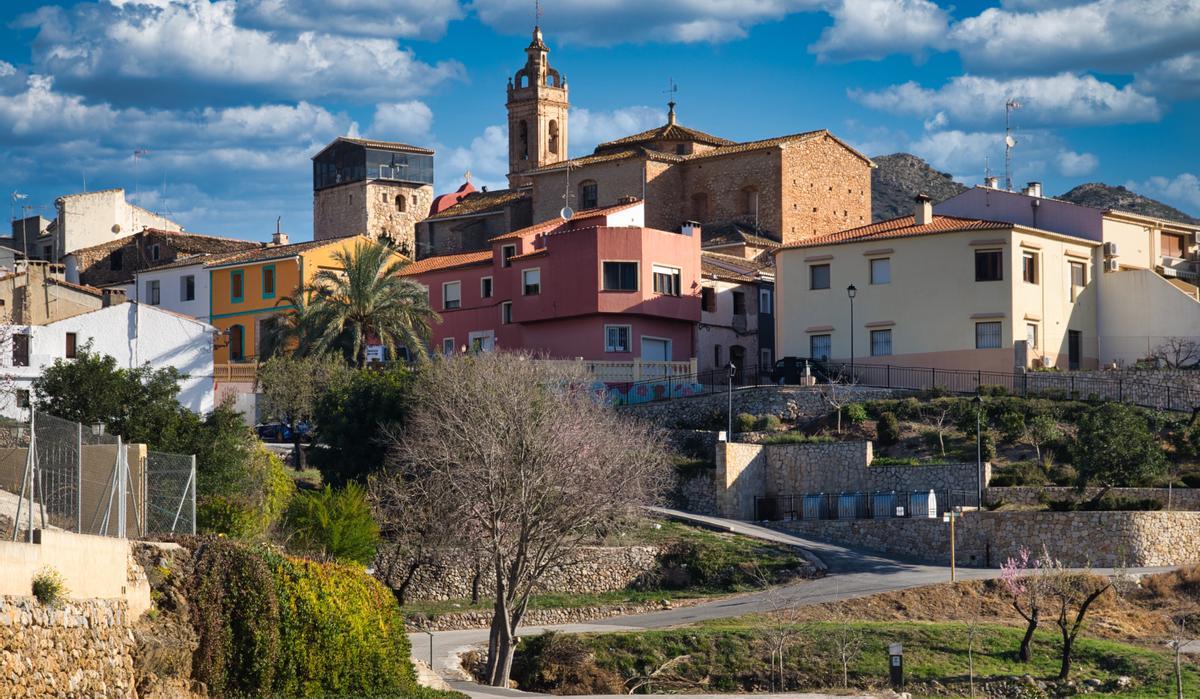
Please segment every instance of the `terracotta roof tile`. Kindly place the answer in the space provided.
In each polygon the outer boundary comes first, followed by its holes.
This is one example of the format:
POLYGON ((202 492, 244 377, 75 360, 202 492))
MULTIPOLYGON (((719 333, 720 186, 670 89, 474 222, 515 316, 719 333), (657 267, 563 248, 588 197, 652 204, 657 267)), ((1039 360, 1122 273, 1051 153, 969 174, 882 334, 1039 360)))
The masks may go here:
POLYGON ((518 261, 543 257, 548 255, 548 250, 544 249, 535 250, 531 252, 513 256, 509 259, 513 261, 518 261))
POLYGON ((437 220, 483 213, 499 209, 511 203, 532 196, 529 192, 508 189, 486 191, 476 191, 464 196, 460 201, 444 210, 428 217, 424 220, 437 220))
POLYGON ((490 264, 493 258, 492 250, 484 250, 427 257, 408 264, 400 272, 401 276, 412 276, 424 273, 482 264, 490 264))
MULTIPOLYGON (((491 238, 490 241, 514 240, 542 232, 553 230, 565 222, 560 218, 555 218, 491 238)), ((572 222, 577 222, 596 217, 606 216, 636 205, 640 204, 641 200, 634 201, 606 207, 580 211, 575 213, 572 222)))
POLYGON ((702 251, 701 256, 701 270, 703 276, 741 282, 754 282, 759 280, 759 274, 773 277, 774 271, 771 266, 747 259, 734 256, 702 251))
POLYGON ((259 248, 261 244, 255 241, 187 232, 150 228, 146 228, 138 233, 73 251, 67 254, 74 255, 81 253, 103 253, 118 249, 130 244, 137 238, 152 235, 170 238, 170 243, 175 250, 184 253, 206 253, 229 252, 259 248))
POLYGON ((352 235, 336 238, 300 242, 287 245, 260 247, 254 249, 220 255, 205 266, 214 267, 248 263, 293 257, 307 251, 345 242, 356 238, 364 242, 370 242, 367 237, 359 235, 352 235))
POLYGON ((737 222, 731 222, 713 227, 702 227, 701 231, 702 241, 702 248, 742 244, 768 248, 774 248, 780 245, 779 241, 760 235, 756 235, 751 227, 737 222))
POLYGON ((682 141, 693 141, 716 146, 731 145, 735 142, 673 123, 668 122, 667 124, 625 137, 611 141, 602 143, 597 146, 597 151, 609 149, 626 145, 640 144, 659 140, 682 141))
POLYGON ((549 165, 522 173, 526 175, 535 175, 553 172, 560 172, 568 165, 573 168, 638 157, 665 162, 682 162, 687 156, 676 155, 642 147, 635 147, 616 151, 596 153, 549 165))
POLYGON ((977 230, 990 230, 1012 228, 1013 224, 1005 222, 936 215, 930 223, 922 225, 916 225, 914 216, 906 216, 811 238, 795 243, 781 246, 776 252, 789 249, 813 247, 826 245, 921 236, 944 233, 977 230))

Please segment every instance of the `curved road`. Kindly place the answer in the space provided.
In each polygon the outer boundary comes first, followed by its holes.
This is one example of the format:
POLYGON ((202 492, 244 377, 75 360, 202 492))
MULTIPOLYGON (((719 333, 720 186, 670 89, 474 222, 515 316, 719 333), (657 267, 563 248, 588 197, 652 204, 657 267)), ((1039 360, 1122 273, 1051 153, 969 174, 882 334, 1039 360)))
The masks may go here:
MULTIPOLYGON (((949 566, 937 566, 896 559, 791 535, 744 522, 655 508, 661 514, 700 525, 768 541, 796 546, 814 557, 828 569, 826 577, 800 581, 765 592, 752 592, 704 602, 691 606, 576 624, 520 628, 519 636, 536 635, 546 630, 569 632, 607 632, 658 629, 709 620, 772 611, 782 605, 797 606, 843 600, 949 581, 949 566)), ((487 643, 487 629, 436 632, 432 634, 433 669, 455 689, 478 699, 493 699, 499 697, 534 697, 543 695, 478 685, 468 680, 459 666, 458 654, 487 643)), ((414 659, 428 662, 430 655, 430 633, 409 633, 414 659)), ((957 572, 958 580, 998 578, 1000 569, 960 568, 957 572)), ((789 694, 769 695, 755 694, 754 698, 800 699, 822 696, 810 694, 789 694)), ((1135 572, 1158 572, 1162 569, 1139 569, 1135 572)), ((742 695, 725 695, 721 699, 734 699, 742 695)))

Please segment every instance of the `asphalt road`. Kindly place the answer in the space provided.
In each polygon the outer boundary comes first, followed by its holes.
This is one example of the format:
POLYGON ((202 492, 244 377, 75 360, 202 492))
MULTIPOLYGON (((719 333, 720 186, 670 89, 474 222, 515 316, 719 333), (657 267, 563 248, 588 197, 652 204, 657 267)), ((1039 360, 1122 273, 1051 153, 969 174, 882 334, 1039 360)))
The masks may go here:
MULTIPOLYGON (((785 606, 798 606, 850 599, 949 581, 951 568, 896 559, 791 535, 744 522, 658 509, 661 514, 712 528, 801 548, 826 567, 827 575, 822 578, 801 581, 767 591, 747 593, 700 603, 692 606, 635 615, 616 617, 580 624, 520 628, 518 636, 537 635, 546 630, 569 632, 607 632, 658 629, 770 611, 785 606)), ((470 630, 436 632, 432 634, 432 667, 455 689, 477 698, 543 696, 537 694, 482 686, 468 680, 459 665, 458 655, 487 643, 487 629, 470 630)), ((414 633, 410 635, 414 658, 429 662, 431 653, 429 633, 414 633)), ((1000 569, 960 568, 956 571, 958 580, 999 578, 1000 569)), ((757 695, 753 698, 799 699, 825 696, 810 694, 757 695)), ((1139 573, 1160 572, 1163 568, 1131 571, 1139 573)), ((724 694, 718 696, 724 699, 740 696, 724 694)))

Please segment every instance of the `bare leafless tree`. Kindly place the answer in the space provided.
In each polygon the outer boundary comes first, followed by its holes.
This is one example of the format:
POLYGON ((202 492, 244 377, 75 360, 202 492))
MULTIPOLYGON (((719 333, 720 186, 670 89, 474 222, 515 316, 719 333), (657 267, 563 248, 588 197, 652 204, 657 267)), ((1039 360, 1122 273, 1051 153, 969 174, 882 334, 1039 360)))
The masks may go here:
POLYGON ((829 407, 836 412, 836 427, 838 435, 842 433, 842 414, 845 407, 854 401, 855 395, 852 387, 856 384, 852 377, 839 377, 819 386, 819 391, 822 398, 829 407))
POLYGON ((780 587, 774 584, 768 574, 756 565, 754 569, 755 581, 763 590, 768 609, 767 622, 765 629, 770 655, 771 691, 787 692, 786 668, 785 661, 789 649, 793 648, 804 640, 800 624, 805 616, 801 601, 784 595, 780 587))
POLYGON ((458 546, 478 552, 493 583, 493 612, 486 668, 487 681, 494 686, 505 686, 510 674, 516 636, 530 598, 547 572, 578 560, 580 545, 640 506, 655 501, 668 486, 670 470, 662 438, 649 427, 615 412, 591 387, 594 379, 573 366, 550 365, 518 352, 458 356, 434 363, 420 373, 414 389, 415 403, 404 433, 394 440, 394 465, 384 477, 401 481, 395 490, 402 503, 399 509, 429 510, 430 516, 458 538, 458 546))
POLYGON ((1194 604, 1185 603, 1171 610, 1169 616, 1171 625, 1167 640, 1167 646, 1173 651, 1174 670, 1177 699, 1184 699, 1183 684, 1182 657, 1193 633, 1189 628, 1189 624, 1199 611, 1194 604))
POLYGON ((1068 680, 1072 666, 1074 643, 1083 626, 1090 607, 1103 594, 1114 587, 1114 581, 1091 573, 1086 567, 1082 570, 1068 568, 1044 551, 1039 572, 1046 582, 1049 605, 1062 639, 1060 671, 1057 679, 1068 680))
POLYGON ((1195 337, 1167 337, 1155 349, 1152 355, 1171 368, 1182 368, 1194 366, 1200 362, 1200 341, 1195 337))
POLYGON ((1019 648, 1018 660, 1026 663, 1032 661, 1032 640, 1040 622, 1042 609, 1048 604, 1046 600, 1048 592, 1045 575, 1042 570, 1042 559, 1034 557, 1027 548, 1022 547, 1017 558, 1010 558, 1002 566, 1002 582, 1014 609, 1026 621, 1026 630, 1019 648))
POLYGON ((459 541, 455 531, 442 520, 440 506, 411 497, 409 483, 392 473, 385 472, 371 476, 369 486, 373 509, 384 543, 380 548, 376 561, 376 575, 388 585, 401 606, 406 604, 411 587, 421 569, 428 567, 439 561, 456 562, 455 555, 466 556, 466 552, 455 548, 459 541))
POLYGON ((849 666, 857 660, 862 653, 866 640, 863 631, 852 624, 848 614, 843 611, 837 611, 835 624, 830 636, 840 664, 842 684, 843 688, 849 688, 849 666))
POLYGON ((938 439, 940 455, 945 457, 946 451, 944 438, 946 431, 952 426, 952 418, 959 409, 959 402, 955 400, 943 400, 932 401, 922 406, 920 410, 921 420, 933 426, 938 439))

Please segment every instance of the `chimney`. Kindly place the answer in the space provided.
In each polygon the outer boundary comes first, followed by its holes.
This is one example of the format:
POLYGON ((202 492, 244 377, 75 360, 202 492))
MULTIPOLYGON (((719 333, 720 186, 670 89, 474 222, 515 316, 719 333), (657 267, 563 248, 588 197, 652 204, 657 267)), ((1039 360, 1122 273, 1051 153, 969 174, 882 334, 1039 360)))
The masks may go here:
POLYGON ((281 230, 281 217, 277 217, 277 226, 272 238, 272 245, 276 246, 289 245, 289 240, 288 235, 281 230))
POLYGON ((933 214, 932 199, 927 195, 922 193, 915 196, 914 219, 915 225, 925 225, 931 223, 933 219, 933 214))
POLYGON ((695 236, 699 237, 701 234, 701 224, 694 221, 685 221, 682 225, 680 231, 682 235, 692 237, 690 236, 695 236))
POLYGON ((626 195, 618 198, 616 203, 619 205, 632 204, 638 201, 638 198, 630 195, 626 195))
POLYGON ((1029 196, 1038 198, 1042 198, 1042 187, 1041 182, 1036 181, 1032 181, 1027 184, 1025 192, 1029 196))
POLYGON ((119 305, 125 303, 127 299, 126 293, 120 289, 110 288, 102 289, 102 306, 106 307, 119 305))
POLYGON ((989 176, 985 178, 984 183, 984 187, 991 189, 999 189, 999 178, 995 176, 989 176))

